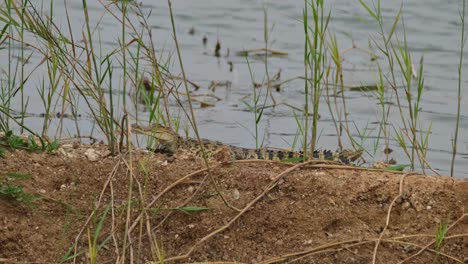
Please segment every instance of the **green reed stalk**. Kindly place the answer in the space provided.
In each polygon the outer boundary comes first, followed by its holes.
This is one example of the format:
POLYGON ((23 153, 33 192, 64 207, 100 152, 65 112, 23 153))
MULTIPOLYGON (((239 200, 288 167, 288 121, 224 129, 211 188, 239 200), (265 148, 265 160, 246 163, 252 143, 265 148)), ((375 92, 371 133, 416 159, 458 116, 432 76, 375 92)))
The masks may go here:
MULTIPOLYGON (((41 87, 38 88, 38 93, 42 101, 45 110, 42 131, 42 135, 46 135, 48 132, 48 128, 50 124, 50 116, 53 98, 59 87, 62 77, 59 70, 60 57, 60 53, 55 52, 55 47, 57 43, 52 38, 48 38, 47 41, 48 46, 47 46, 50 59, 46 61, 49 88, 47 88, 45 83, 43 80, 41 87)), ((49 11, 50 20, 47 20, 44 26, 44 30, 50 32, 53 30, 53 19, 54 11, 53 0, 50 3, 50 13, 49 11)), ((24 21, 22 18, 22 23, 24 21)))
POLYGON ((98 263, 97 261, 99 250, 110 240, 111 236, 109 234, 100 245, 98 241, 100 237, 101 231, 103 227, 104 221, 111 207, 111 204, 108 204, 104 210, 101 217, 98 222, 97 207, 93 211, 93 225, 96 229, 92 233, 88 226, 87 232, 88 238, 88 253, 89 263, 92 264, 98 263))
MULTIPOLYGON (((265 52, 264 56, 265 64, 265 73, 266 77, 267 85, 266 95, 264 105, 266 104, 266 101, 269 95, 272 101, 273 105, 276 105, 276 101, 273 95, 270 79, 268 63, 268 52, 265 52)), ((265 50, 268 50, 269 46, 269 40, 268 19, 268 14, 266 6, 265 5, 263 9, 264 13, 264 38, 265 50)))
POLYGON ((257 89, 255 86, 255 78, 249 61, 248 56, 245 56, 251 80, 252 81, 253 95, 252 99, 253 103, 252 106, 249 102, 243 101, 245 105, 249 108, 250 111, 254 113, 254 117, 255 135, 254 134, 255 140, 255 144, 256 148, 259 148, 259 127, 258 125, 260 121, 263 114, 264 109, 263 107, 259 107, 259 101, 260 97, 257 93, 257 89))
POLYGON ((420 63, 419 73, 417 77, 417 88, 416 92, 417 96, 415 100, 412 99, 412 93, 414 93, 412 86, 413 69, 411 56, 408 45, 404 22, 403 18, 401 21, 403 28, 403 42, 397 41, 395 46, 391 38, 395 35, 397 25, 399 24, 402 12, 402 8, 400 8, 394 20, 391 28, 388 34, 384 29, 384 23, 381 10, 380 0, 374 5, 375 11, 370 8, 363 0, 358 0, 366 10, 377 22, 380 28, 380 35, 382 38, 382 44, 376 44, 387 59, 390 71, 390 77, 386 78, 395 93, 395 97, 403 127, 403 131, 399 131, 395 129, 395 139, 403 149, 405 153, 411 162, 411 169, 414 170, 415 160, 417 156, 422 166, 425 164, 425 157, 423 152, 415 153, 419 150, 423 151, 419 146, 418 138, 419 110, 424 85, 423 70, 423 58, 420 63), (408 106, 408 114, 409 118, 406 118, 400 100, 400 96, 397 87, 397 79, 395 69, 395 61, 399 68, 401 74, 404 80, 404 90, 406 99, 408 106), (411 143, 411 151, 408 151, 408 145, 405 143, 407 136, 411 143))
MULTIPOLYGON (((308 24, 308 4, 307 0, 304 0, 304 5, 303 18, 305 39, 304 48, 304 115, 305 122, 303 130, 301 128, 302 134, 303 148, 304 158, 308 152, 308 127, 309 105, 309 78, 308 74, 309 72, 308 68, 309 56, 310 58, 309 44, 310 40, 308 24)), ((313 147, 315 147, 315 143, 314 145, 313 147)))
MULTIPOLYGON (((189 121, 191 125, 194 130, 197 140, 201 143, 201 137, 200 137, 197 125, 193 108, 193 104, 191 98, 190 92, 187 81, 184 68, 179 46, 175 29, 175 23, 172 8, 172 1, 168 0, 168 4, 170 13, 171 23, 173 32, 173 36, 176 47, 179 63, 181 70, 183 78, 183 82, 186 94, 187 94, 187 99, 189 108, 189 112, 190 114, 188 117, 189 121)), ((203 144, 201 144, 200 143, 203 156, 204 156, 207 167, 209 168, 208 163, 206 159, 206 155, 204 147, 203 149, 203 144)))
MULTIPOLYGON (((13 90, 15 86, 15 79, 12 75, 12 64, 8 62, 7 82, 5 86, 7 88, 2 87, 2 106, 3 104, 2 110, 4 118, 2 118, 2 127, 5 132, 10 129, 9 124, 9 120, 8 116, 10 115, 11 105, 11 99, 13 96, 13 90), (6 93, 3 92, 6 90, 6 93)), ((13 35, 13 25, 15 25, 15 22, 12 17, 12 7, 11 1, 5 0, 6 9, 8 13, 4 15, 2 20, 8 21, 2 31, 2 36, 4 33, 7 29, 9 36, 13 35)), ((9 61, 13 61, 12 57, 14 56, 12 54, 13 40, 9 37, 7 42, 8 56, 7 58, 9 61)), ((1 10, 0 12, 5 12, 5 10, 1 10)))
MULTIPOLYGON (((401 46, 399 42, 396 49, 392 44, 392 50, 398 63, 401 72, 405 81, 405 92, 406 98, 408 105, 409 119, 408 126, 410 130, 412 137, 412 143, 410 162, 411 160, 411 169, 414 170, 415 154, 416 133, 417 117, 417 110, 414 110, 412 103, 412 67, 412 63, 411 54, 409 53, 406 35, 404 32, 403 46, 401 46)), ((403 119, 402 122, 406 124, 406 119, 403 119)), ((409 131, 405 129, 406 133, 409 131)))
POLYGON ((200 147, 208 174, 213 186, 223 202, 226 206, 234 210, 239 211, 238 209, 229 204, 229 203, 222 194, 219 189, 214 179, 208 160, 207 154, 203 144, 201 136, 200 136, 196 122, 194 111, 186 76, 184 68, 181 54, 179 44, 177 37, 175 24, 172 6, 172 1, 168 0, 172 30, 174 40, 178 57, 178 59, 180 66, 183 78, 183 82, 185 90, 187 95, 187 99, 189 107, 190 116, 187 116, 190 123, 195 133, 197 141, 199 142, 200 147))
POLYGON ((463 0, 462 5, 462 9, 460 13, 461 27, 460 55, 459 59, 458 70, 458 88, 457 107, 456 124, 454 137, 452 145, 452 156, 450 174, 453 177, 455 161, 457 150, 458 135, 460 119, 461 104, 462 90, 462 72, 463 60, 464 46, 466 41, 465 32, 465 20, 466 0, 463 0))
MULTIPOLYGON (((398 63, 401 72, 405 81, 405 93, 408 106, 409 116, 409 121, 402 120, 403 122, 407 122, 410 129, 412 146, 411 151, 411 168, 413 171, 416 156, 423 168, 425 163, 425 157, 418 145, 422 142, 418 142, 418 134, 419 114, 420 104, 424 86, 423 67, 423 57, 421 58, 419 70, 417 78, 417 88, 416 93, 417 95, 415 100, 413 100, 412 95, 413 91, 412 87, 413 69, 411 56, 407 42, 406 33, 404 25, 404 19, 403 22, 403 34, 404 38, 402 47, 399 42, 396 49, 392 44, 392 50, 398 63), (419 148, 420 152, 416 153, 419 148)), ((404 133, 408 133, 407 129, 404 133)), ((428 146, 424 146, 425 149, 428 146)))
MULTIPOLYGON (((122 41, 121 39, 122 55, 122 66, 124 74, 122 75, 123 80, 122 85, 123 83, 123 94, 126 95, 127 93, 127 73, 127 49, 123 47, 127 46, 126 45, 126 23, 125 23, 127 15, 127 1, 121 1, 121 14, 122 16, 121 21, 122 19, 121 28, 121 35, 122 41)), ((123 96, 123 109, 126 109, 126 96, 123 96)), ((111 103, 110 105, 111 111, 113 107, 111 103)), ((110 90, 112 90, 112 86, 109 86, 110 90)))
MULTIPOLYGON (((269 94, 271 98, 274 105, 276 104, 270 85, 269 65, 268 64, 268 54, 269 53, 265 52, 264 61, 267 86, 265 98, 263 105, 264 107, 269 94)), ((269 41, 268 20, 268 14, 267 9, 265 4, 263 8, 264 18, 264 26, 263 24, 264 32, 264 38, 265 50, 268 50, 269 46, 269 41)), ((261 119, 263 112, 263 106, 262 109, 255 121, 256 131, 255 139, 256 143, 256 148, 259 148, 260 146, 258 142, 258 125, 261 119)), ((254 107, 257 108, 257 103, 259 102, 256 102, 254 107)), ((257 112, 257 110, 254 111, 257 112)), ((255 91, 255 86, 254 89, 255 91)))
MULTIPOLYGON (((23 40, 20 45, 21 45, 20 55, 21 67, 20 79, 20 83, 21 107, 21 119, 20 123, 23 128, 24 124, 26 113, 26 107, 27 103, 25 100, 24 90, 25 68, 25 53, 24 55, 25 45, 23 40)), ((21 24, 19 33, 20 35, 20 39, 24 39, 24 27, 23 20, 21 20, 21 24)), ((22 2, 22 6, 26 6, 28 2, 30 1, 26 0, 22 2)), ((24 7, 21 11, 21 15, 23 16, 25 11, 24 7)), ((52 14, 52 10, 51 8, 51 12, 52 14)))
POLYGON ((128 52, 135 70, 134 69, 133 76, 129 79, 133 80, 134 90, 132 101, 133 107, 134 105, 135 120, 139 120, 139 115, 138 106, 139 102, 138 97, 139 99, 139 93, 142 89, 144 78, 144 76, 140 76, 140 65, 139 61, 141 56, 142 46, 141 42, 137 42, 136 46, 137 44, 136 50, 134 55, 130 50, 128 52))
MULTIPOLYGON (((340 119, 340 112, 338 108, 337 98, 338 96, 336 88, 338 85, 338 78, 342 80, 342 77, 337 77, 342 75, 342 70, 341 57, 335 33, 330 35, 330 43, 329 47, 331 55, 332 60, 336 66, 336 73, 334 77, 333 90, 334 105, 336 109, 337 114, 340 119)), ((341 138, 342 134, 340 129, 341 121, 339 126, 338 123, 333 112, 332 105, 331 107, 330 92, 329 94, 330 89, 328 81, 330 77, 330 66, 328 66, 325 77, 325 93, 326 91, 325 100, 327 105, 337 134, 337 138, 339 149, 343 149, 343 146, 341 138)), ((342 87, 345 85, 340 85, 342 93, 344 88, 342 87)))
POLYGON ((23 133, 24 122, 28 103, 28 99, 24 95, 25 67, 29 58, 25 56, 25 43, 23 42, 19 43, 20 49, 19 54, 15 54, 14 46, 16 33, 18 31, 19 38, 22 39, 24 35, 24 30, 25 26, 23 22, 15 20, 13 10, 21 18, 25 11, 24 9, 18 10, 16 5, 17 4, 11 1, 4 1, 6 8, 0 10, 0 21, 5 22, 5 26, 2 28, 0 36, 6 39, 8 54, 6 59, 12 62, 16 60, 16 64, 12 63, 8 63, 8 69, 6 73, 7 77, 6 85, 2 87, 2 90, 0 96, 3 106, 0 110, 3 114, 3 118, 0 119, 1 128, 5 131, 10 130, 10 118, 11 110, 18 111, 20 112, 19 122, 16 120, 12 120, 20 126, 20 132, 23 133), (11 101, 18 92, 20 92, 20 109, 11 109, 11 101), (19 59, 14 59, 15 55, 19 57, 19 59))
MULTIPOLYGON (((381 134, 383 134, 385 147, 387 150, 389 147, 390 134, 388 128, 388 124, 390 109, 390 103, 387 107, 385 106, 386 96, 384 79, 380 65, 378 70, 377 91, 377 98, 379 103, 381 114, 381 119, 379 123, 379 128, 377 136, 375 140, 373 152, 374 156, 377 151, 381 134)), ((389 161, 389 157, 388 153, 385 153, 385 159, 387 163, 389 161)))
MULTIPOLYGON (((262 147, 263 144, 259 144, 259 124, 263 115, 264 108, 267 101, 269 95, 273 101, 273 105, 277 104, 276 103, 271 90, 272 88, 270 83, 268 59, 268 54, 269 53, 265 52, 264 57, 265 73, 267 86, 264 100, 261 107, 259 103, 261 96, 261 87, 260 89, 260 93, 257 93, 257 89, 255 86, 255 80, 251 66, 249 61, 248 56, 249 55, 245 56, 249 71, 250 77, 252 82, 253 96, 251 105, 249 102, 243 101, 250 111, 254 113, 255 139, 255 145, 257 149, 262 147)), ((263 10, 264 12, 264 20, 263 22, 265 50, 268 50, 269 46, 268 12, 266 7, 264 6, 263 10)))
POLYGON ((187 98, 189 110, 189 114, 188 119, 193 129, 197 139, 200 143, 202 154, 209 173, 211 176, 210 167, 207 158, 206 151, 203 146, 201 136, 200 136, 196 121, 192 102, 190 93, 184 68, 183 63, 176 32, 175 28, 175 24, 173 12, 172 7, 172 1, 168 0, 168 4, 169 8, 174 41, 175 42, 179 63, 181 70, 183 78, 183 82, 186 94, 187 94, 187 98))
POLYGON ((356 141, 353 137, 350 131, 349 127, 349 123, 347 109, 346 104, 343 75, 343 70, 341 56, 338 45, 336 37, 333 33, 330 38, 330 43, 329 48, 331 56, 332 61, 335 66, 334 85, 334 100, 337 113, 339 120, 339 126, 337 125, 335 120, 331 111, 330 112, 332 115, 335 126, 340 128, 337 128, 338 143, 340 149, 343 148, 341 140, 343 124, 343 118, 344 120, 344 129, 353 147, 356 147, 356 141), (342 111, 339 110, 337 100, 338 95, 336 91, 336 87, 340 88, 341 99, 341 103, 343 107, 342 111))
MULTIPOLYGON (((61 75, 59 71, 58 59, 56 59, 56 53, 50 51, 50 57, 51 59, 47 61, 47 66, 48 82, 51 87, 47 88, 44 79, 41 85, 38 89, 38 93, 40 97, 43 104, 45 113, 44 114, 43 126, 42 131, 42 135, 46 135, 48 133, 48 129, 50 122, 50 116, 52 104, 53 97, 57 90, 60 84, 61 79, 61 75)), ((49 43, 49 49, 52 49, 53 44, 49 43)))
MULTIPOLYGON (((149 59, 151 67, 150 79, 152 88, 151 92, 147 98, 143 97, 144 101, 150 112, 149 122, 162 123, 171 125, 171 115, 169 109, 169 96, 171 92, 171 89, 166 89, 167 86, 176 87, 177 85, 173 82, 169 84, 170 74, 168 68, 171 63, 171 56, 168 56, 167 60, 163 61, 162 57, 163 51, 158 59, 157 57, 151 27, 139 6, 136 8, 138 17, 140 18, 138 26, 144 27, 138 32, 137 27, 133 25, 131 20, 128 20, 128 25, 132 28, 134 35, 139 36, 136 40, 138 45, 137 50, 137 54, 133 57, 135 62, 135 80, 137 91, 141 86, 143 79, 138 77, 139 71, 138 72, 139 65, 138 65, 140 49, 143 56, 144 57, 149 59), (142 41, 144 34, 147 34, 149 40, 147 44, 142 41), (158 88, 158 92, 155 99, 154 95, 155 88, 158 88)), ((131 54, 130 49, 129 52, 131 54)))
POLYGON ((319 115, 319 107, 321 92, 321 84, 325 73, 326 65, 325 54, 326 50, 324 36, 327 29, 330 17, 330 13, 327 15, 324 14, 324 0, 310 1, 310 3, 306 0, 305 3, 304 19, 305 41, 305 75, 305 108, 304 110, 306 119, 303 140, 305 154, 307 147, 308 115, 309 109, 308 100, 309 90, 307 82, 311 82, 312 89, 311 100, 313 107, 313 115, 311 131, 312 135, 310 146, 310 154, 311 156, 316 147, 317 139, 317 131, 319 115), (309 27, 307 13, 308 5, 311 9, 313 26, 309 27), (311 70, 311 80, 308 79, 308 70, 311 70), (312 38, 311 38, 307 31, 312 31, 312 38))
MULTIPOLYGON (((110 71, 109 64, 102 75, 100 71, 101 67, 99 67, 98 60, 94 47, 94 42, 92 38, 92 32, 90 25, 87 3, 87 0, 82 0, 83 10, 85 18, 85 26, 89 48, 88 46, 86 50, 88 57, 88 61, 86 73, 88 78, 93 84, 95 92, 93 98, 98 105, 99 109, 98 123, 105 135, 110 148, 111 153, 115 155, 116 140, 113 122, 114 124, 114 117, 110 114, 106 105, 102 83, 110 71), (92 63, 88 63, 90 59, 92 63)), ((106 60, 110 60, 108 55, 104 60, 102 65, 105 65, 106 60)), ((114 106, 108 106, 111 108, 114 106)))

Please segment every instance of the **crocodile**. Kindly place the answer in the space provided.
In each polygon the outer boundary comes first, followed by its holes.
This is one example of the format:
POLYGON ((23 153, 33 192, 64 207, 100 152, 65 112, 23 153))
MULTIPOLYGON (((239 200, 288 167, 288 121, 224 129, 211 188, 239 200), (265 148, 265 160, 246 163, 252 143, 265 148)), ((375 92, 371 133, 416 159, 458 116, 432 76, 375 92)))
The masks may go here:
MULTIPOLYGON (((197 156, 202 156, 202 152, 199 140, 192 138, 184 138, 168 127, 158 124, 147 126, 136 124, 131 125, 132 132, 152 137, 158 140, 159 146, 158 150, 172 156, 177 150, 182 149, 187 150, 197 156)), ((233 159, 237 160, 254 159, 258 159, 278 161, 282 161, 290 159, 300 159, 304 156, 302 152, 270 148, 251 149, 225 144, 221 142, 207 139, 200 139, 203 146, 208 157, 213 157, 216 153, 222 149, 227 149, 233 159)), ((351 164, 360 158, 362 154, 362 150, 344 150, 340 151, 322 150, 315 150, 313 153, 313 159, 335 161, 344 164, 351 164)))

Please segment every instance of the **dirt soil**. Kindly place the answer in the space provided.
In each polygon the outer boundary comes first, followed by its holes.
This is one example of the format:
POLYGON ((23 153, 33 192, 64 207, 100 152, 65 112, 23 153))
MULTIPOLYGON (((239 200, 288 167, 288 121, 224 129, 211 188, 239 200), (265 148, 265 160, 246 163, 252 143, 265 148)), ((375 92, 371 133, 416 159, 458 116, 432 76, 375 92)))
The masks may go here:
POLYGON ((107 146, 95 145, 64 144, 55 154, 8 150, 0 161, 0 183, 24 187, 24 193, 41 197, 31 205, 0 193, 0 263, 57 263, 61 262, 90 263, 90 246, 96 237, 98 263, 156 263, 158 254, 168 263, 220 262, 241 263, 389 263, 468 263, 468 180, 368 170, 324 164, 293 164, 259 161, 238 162, 224 164, 212 160, 210 177, 202 160, 181 152, 169 159, 163 155, 141 151, 114 156, 108 155, 107 146), (440 246, 435 246, 437 228, 447 226, 447 231, 440 246), (30 179, 16 179, 7 173, 31 174, 30 179))

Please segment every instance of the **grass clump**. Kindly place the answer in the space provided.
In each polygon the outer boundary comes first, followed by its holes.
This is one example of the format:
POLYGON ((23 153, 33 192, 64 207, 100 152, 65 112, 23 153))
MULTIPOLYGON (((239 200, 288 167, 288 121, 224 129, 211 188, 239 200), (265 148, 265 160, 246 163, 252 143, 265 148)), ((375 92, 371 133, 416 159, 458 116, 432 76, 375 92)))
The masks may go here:
POLYGON ((9 148, 14 149, 21 149, 29 151, 42 151, 53 152, 58 149, 59 145, 58 138, 51 142, 46 142, 41 138, 34 135, 24 136, 26 135, 20 136, 16 135, 10 130, 2 137, 0 137, 0 156, 4 156, 1 154, 4 153, 5 149, 9 148))
POLYGON ((446 218, 448 219, 443 219, 439 224, 436 231, 436 236, 434 246, 437 253, 434 259, 433 263, 437 263, 439 261, 437 261, 442 251, 442 245, 445 240, 447 236, 447 233, 449 229, 449 217, 446 218))
POLYGON ((111 238, 110 234, 102 243, 98 244, 98 240, 102 229, 103 227, 104 221, 110 209, 110 205, 111 204, 107 205, 100 219, 97 218, 97 210, 93 210, 93 224, 95 228, 94 232, 91 232, 90 228, 88 227, 87 231, 88 239, 88 253, 89 263, 93 264, 98 263, 97 260, 99 251, 111 238))
POLYGON ((15 179, 31 179, 31 174, 15 173, 7 173, 5 179, 2 181, 0 181, 0 195, 6 198, 14 200, 18 202, 26 204, 29 207, 34 207, 34 201, 40 199, 40 197, 28 193, 24 191, 23 187, 22 187, 15 183, 15 179))

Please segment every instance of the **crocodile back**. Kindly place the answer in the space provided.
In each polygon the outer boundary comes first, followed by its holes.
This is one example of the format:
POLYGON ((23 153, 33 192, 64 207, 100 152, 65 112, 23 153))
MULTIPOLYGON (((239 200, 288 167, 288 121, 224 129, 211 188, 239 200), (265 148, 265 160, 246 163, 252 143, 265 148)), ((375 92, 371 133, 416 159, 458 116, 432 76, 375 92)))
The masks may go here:
MULTIPOLYGON (((227 149, 233 159, 237 160, 254 159, 260 159, 278 161, 294 158, 303 158, 304 156, 302 152, 291 151, 287 150, 267 148, 255 149, 251 149, 234 146, 207 139, 201 139, 201 142, 192 138, 183 139, 179 134, 167 127, 158 124, 148 127, 144 127, 137 124, 132 124, 132 130, 136 133, 143 134, 154 137, 158 140, 162 150, 169 154, 173 154, 179 149, 187 150, 197 156, 203 156, 203 151, 210 158, 215 156, 217 152, 227 149)), ((357 151, 347 150, 340 151, 320 150, 314 150, 312 158, 320 160, 324 160, 335 161, 344 164, 349 164, 357 160, 362 154, 362 150, 357 151)))

